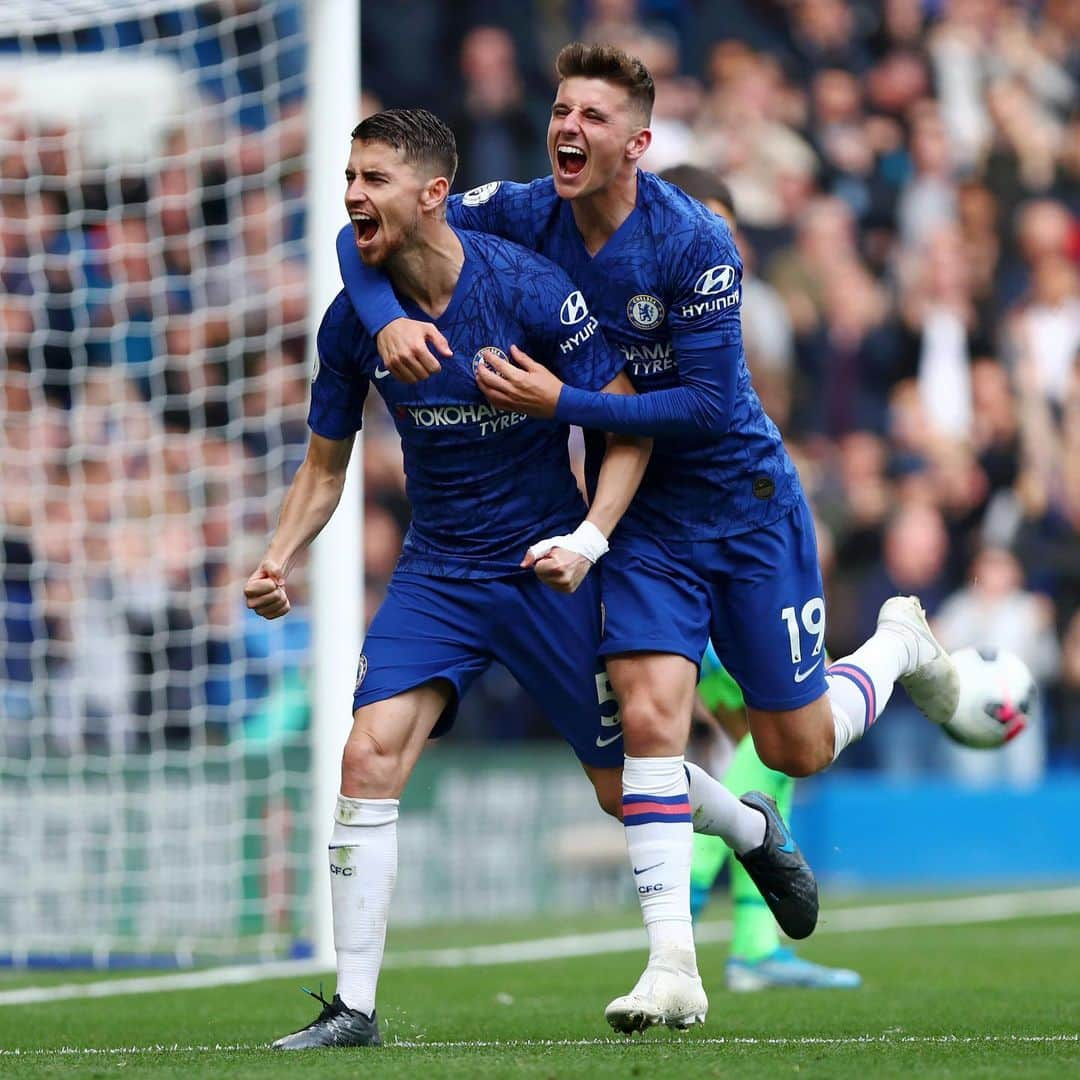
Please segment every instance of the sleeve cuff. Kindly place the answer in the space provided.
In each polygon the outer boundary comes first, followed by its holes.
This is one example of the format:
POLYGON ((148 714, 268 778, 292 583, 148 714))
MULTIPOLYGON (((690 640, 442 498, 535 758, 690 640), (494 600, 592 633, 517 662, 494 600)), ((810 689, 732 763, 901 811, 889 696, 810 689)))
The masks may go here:
POLYGON ((581 423, 576 417, 581 415, 581 410, 587 407, 591 398, 595 396, 595 392, 586 391, 579 388, 564 384, 560 392, 559 398, 556 404, 555 418, 563 422, 573 424, 581 423))

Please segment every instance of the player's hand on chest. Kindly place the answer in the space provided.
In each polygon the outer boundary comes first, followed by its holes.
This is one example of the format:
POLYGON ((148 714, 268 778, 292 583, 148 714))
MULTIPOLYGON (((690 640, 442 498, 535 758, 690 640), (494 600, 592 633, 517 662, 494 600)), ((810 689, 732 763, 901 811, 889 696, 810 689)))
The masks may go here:
POLYGON ((370 377, 374 387, 390 407, 402 404, 443 404, 471 402, 483 398, 476 389, 474 374, 480 359, 480 349, 470 356, 455 345, 452 356, 441 358, 439 370, 418 381, 407 383, 396 378, 380 361, 371 372, 370 377))

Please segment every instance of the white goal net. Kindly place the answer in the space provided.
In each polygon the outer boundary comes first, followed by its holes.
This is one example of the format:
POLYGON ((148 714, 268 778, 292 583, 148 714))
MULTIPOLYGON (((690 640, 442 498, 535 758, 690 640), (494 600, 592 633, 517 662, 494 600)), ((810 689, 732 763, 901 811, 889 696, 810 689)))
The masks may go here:
POLYGON ((303 572, 297 574, 294 615, 279 623, 262 623, 245 611, 240 585, 256 561, 305 444, 307 276, 304 264, 304 43, 302 6, 291 2, 9 2, 0 7, 0 334, 2 345, 0 461, 0 948, 8 959, 182 960, 205 955, 282 955, 310 936, 307 915, 309 761, 307 681, 309 622, 303 572))

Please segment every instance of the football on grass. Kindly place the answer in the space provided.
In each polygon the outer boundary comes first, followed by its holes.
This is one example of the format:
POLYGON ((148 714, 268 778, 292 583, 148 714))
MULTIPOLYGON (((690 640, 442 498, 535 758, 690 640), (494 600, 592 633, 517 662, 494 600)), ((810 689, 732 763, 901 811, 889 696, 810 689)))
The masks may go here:
POLYGON ((972 748, 987 749, 998 747, 1018 736, 1026 726, 1036 698, 1036 686, 1027 666, 1015 653, 985 646, 964 648, 951 654, 959 673, 960 690, 958 707, 953 717, 943 727, 946 733, 957 742, 972 748))

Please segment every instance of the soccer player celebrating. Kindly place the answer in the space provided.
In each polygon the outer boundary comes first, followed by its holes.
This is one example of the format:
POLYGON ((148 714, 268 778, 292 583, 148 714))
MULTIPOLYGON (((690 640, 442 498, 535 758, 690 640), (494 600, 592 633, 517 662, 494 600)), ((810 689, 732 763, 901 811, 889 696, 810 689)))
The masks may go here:
MULTIPOLYGON (((649 964, 631 992, 611 1002, 605 1015, 616 1030, 637 1030, 679 1015, 693 1023, 698 981, 689 910, 690 813, 683 759, 700 660, 710 636, 724 664, 742 687, 755 744, 764 764, 797 777, 822 770, 871 726, 899 679, 922 711, 938 723, 950 718, 959 695, 955 667, 931 634, 917 598, 895 597, 883 606, 873 638, 826 672, 824 660, 825 608, 812 519, 794 467, 751 385, 742 348, 739 316, 741 264, 729 230, 715 214, 637 165, 649 145, 654 83, 640 61, 609 45, 564 47, 557 60, 559 83, 547 136, 553 175, 526 185, 491 183, 451 202, 451 222, 518 240, 562 264, 582 290, 598 326, 622 354, 638 396, 597 393, 566 385, 519 349, 510 350, 516 365, 493 358, 476 376, 492 404, 595 429, 657 436, 646 475, 614 538, 602 575, 606 620, 601 651, 622 710, 624 738, 623 814, 627 843, 650 943, 649 964)), ((711 803, 712 823, 748 869, 784 930, 796 938, 811 933, 817 917, 817 892, 773 801, 754 793, 711 803)), ((338 241, 346 287, 390 370, 406 379, 422 379, 440 367, 427 342, 445 353, 446 341, 409 322, 381 275, 366 273, 347 245, 338 241)))
POLYGON ((648 438, 611 438, 588 513, 570 467, 567 425, 494 409, 481 394, 473 377, 483 349, 492 357, 524 341, 578 388, 633 392, 619 358, 597 334, 574 337, 559 311, 586 309, 564 272, 536 254, 494 237, 455 232, 445 220, 445 203, 457 162, 453 134, 424 110, 394 110, 368 118, 354 130, 345 196, 358 250, 367 263, 384 267, 402 304, 452 337, 458 347, 439 377, 413 387, 391 379, 343 293, 330 305, 319 331, 306 457, 289 490, 266 554, 244 588, 248 606, 269 620, 289 612, 285 581, 297 556, 328 522, 338 502, 371 381, 389 408, 401 438, 413 520, 385 599, 370 625, 360 663, 330 847, 330 871, 338 977, 336 994, 313 1023, 273 1044, 278 1050, 379 1044, 375 994, 396 867, 398 798, 427 739, 450 728, 459 698, 494 659, 500 661, 537 700, 577 753, 605 809, 618 815, 623 754, 617 709, 597 654, 601 620, 598 578, 586 576, 639 484, 649 452, 648 438), (549 551, 522 559, 530 540, 553 534, 549 551))

